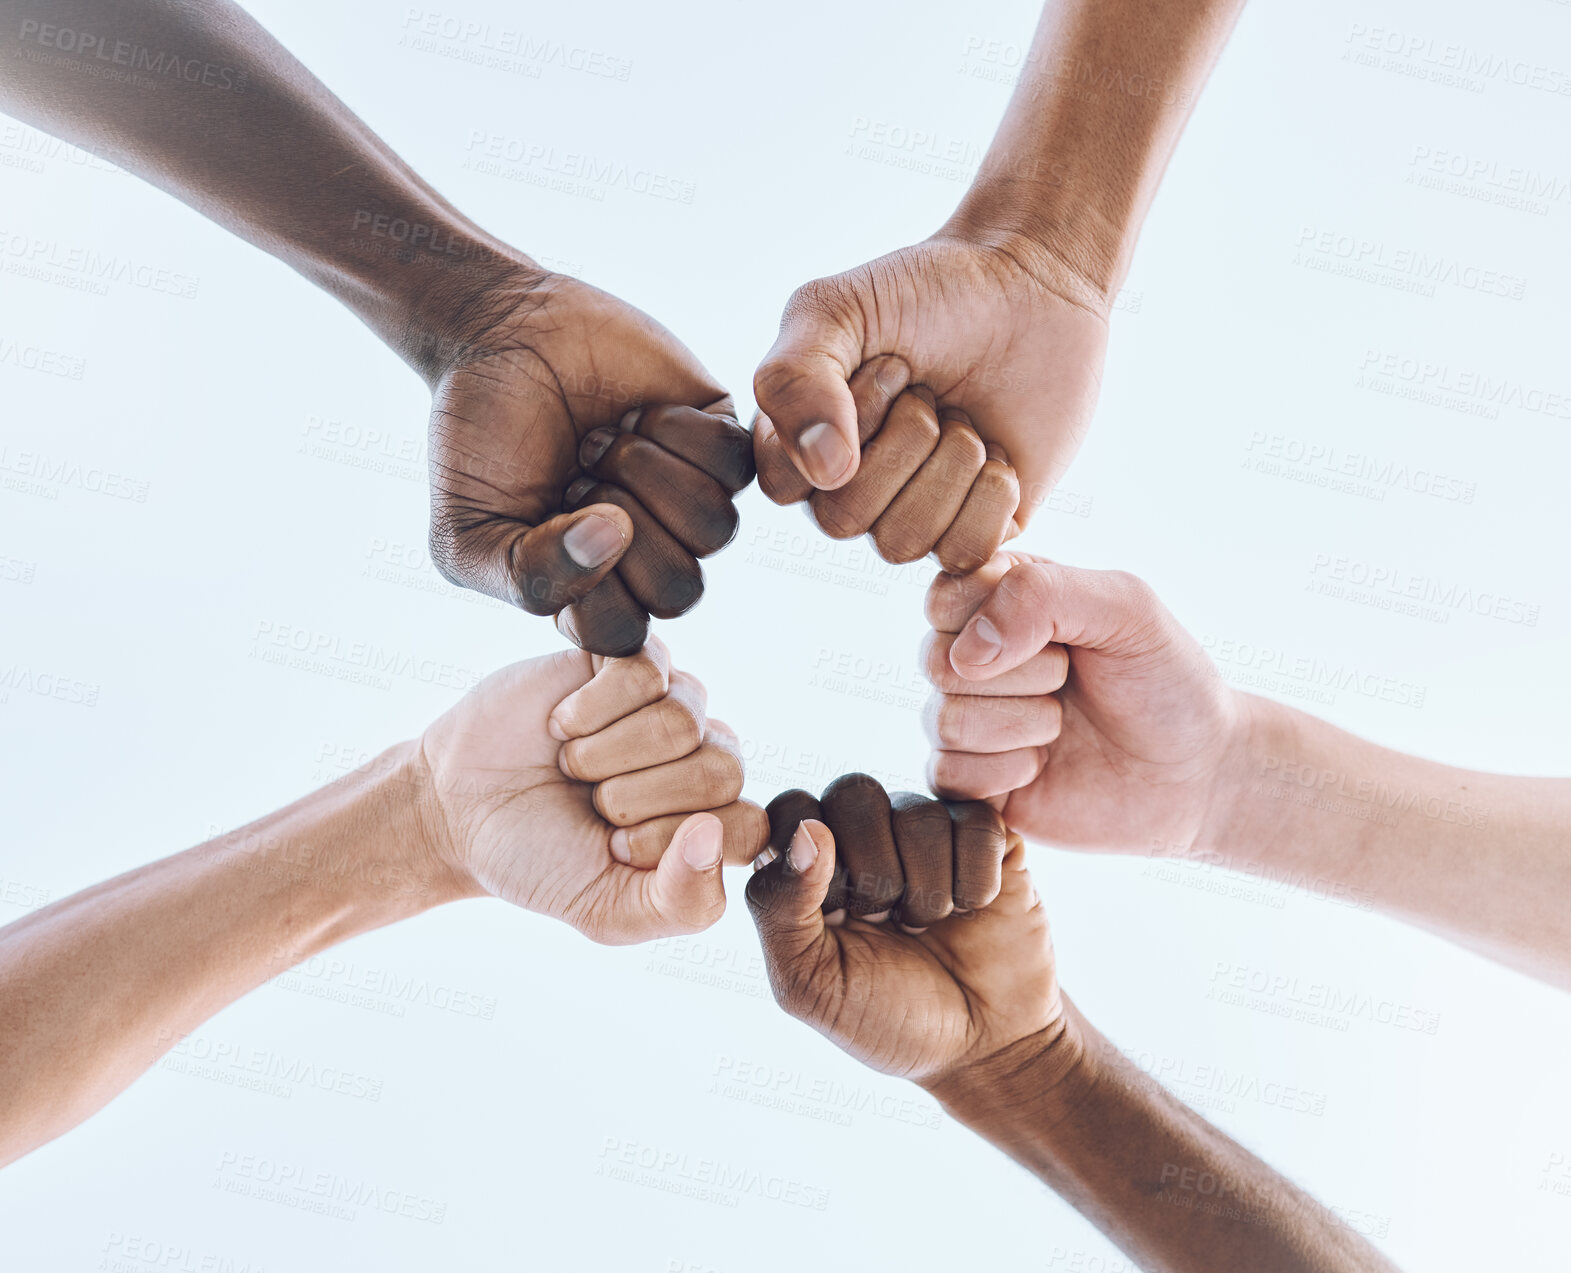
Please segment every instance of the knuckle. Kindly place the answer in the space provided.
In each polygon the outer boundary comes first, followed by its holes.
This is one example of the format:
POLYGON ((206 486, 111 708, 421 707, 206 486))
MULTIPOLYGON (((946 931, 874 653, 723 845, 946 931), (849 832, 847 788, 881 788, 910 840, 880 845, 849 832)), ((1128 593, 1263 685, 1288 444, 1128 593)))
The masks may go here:
POLYGON ((657 707, 652 724, 656 747, 663 756, 673 759, 690 754, 700 746, 703 740, 704 728, 702 714, 687 703, 677 699, 667 698, 657 707))
POLYGON ((559 767, 573 779, 583 782, 582 752, 584 748, 584 739, 572 739, 562 745, 559 757, 559 767))
POLYGON ((669 686, 666 672, 644 651, 621 664, 622 674, 627 683, 629 695, 645 699, 652 699, 664 694, 669 686))
POLYGON ((629 826, 639 820, 632 815, 629 793, 624 783, 612 777, 595 785, 592 797, 593 804, 604 820, 616 826, 629 826))
POLYGON ((971 732, 972 714, 965 699, 958 696, 940 695, 935 720, 935 730, 939 745, 951 748, 959 747, 966 743, 971 732))
POLYGON ((1070 655, 1066 646, 1057 643, 1047 646, 1044 652, 1045 668, 1049 683, 1049 691, 1057 690, 1066 683, 1070 667, 1070 655))
POLYGON ((704 763, 701 773, 707 791, 725 793, 722 799, 715 801, 716 805, 728 804, 740 795, 745 780, 741 758, 729 749, 717 747, 709 747, 704 750, 704 763))
POLYGON ((1042 700, 1043 729, 1044 743, 1055 741, 1062 731, 1063 710, 1061 702, 1056 697, 1047 697, 1042 700))

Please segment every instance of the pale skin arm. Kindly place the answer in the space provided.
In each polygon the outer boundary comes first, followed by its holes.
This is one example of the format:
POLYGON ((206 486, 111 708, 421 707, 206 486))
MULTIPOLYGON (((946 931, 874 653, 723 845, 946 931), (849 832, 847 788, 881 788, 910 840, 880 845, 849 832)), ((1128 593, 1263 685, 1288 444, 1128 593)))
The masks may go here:
POLYGON ((517 664, 489 678, 416 740, 395 746, 355 773, 233 833, 92 887, 0 929, 0 1166, 63 1133, 95 1113, 201 1022, 257 986, 330 946, 452 900, 490 895, 568 923, 598 941, 615 944, 702 930, 724 913, 722 861, 747 862, 763 843, 768 824, 760 808, 739 800, 741 768, 729 730, 706 717, 702 686, 671 670, 662 644, 653 640, 640 655, 591 669, 590 656, 575 651, 517 664))
POLYGON ((334 944, 468 894, 460 878, 433 856, 414 851, 427 837, 410 831, 419 818, 417 747, 410 743, 385 753, 366 775, 325 788, 235 833, 119 876, 0 928, 0 1163, 10 1162, 93 1115, 199 1023, 272 977, 334 944))
POLYGON ((1400 917, 1547 982, 1571 990, 1571 779, 1505 776, 1464 770, 1379 747, 1298 710, 1232 689, 1222 681, 1208 655, 1142 582, 1119 572, 1084 571, 1022 554, 1003 554, 972 576, 940 575, 929 592, 926 670, 938 690, 928 712, 934 789, 959 797, 994 800, 1020 833, 1070 849, 1201 856, 1222 866, 1255 870, 1400 917))
POLYGON ((1571 991, 1571 779, 1529 778, 1462 769, 1384 748, 1293 708, 1240 693, 1244 733, 1239 770, 1215 829, 1208 831, 1201 848, 1220 855, 1247 850, 1289 876, 1336 882, 1359 899, 1541 980, 1571 991))

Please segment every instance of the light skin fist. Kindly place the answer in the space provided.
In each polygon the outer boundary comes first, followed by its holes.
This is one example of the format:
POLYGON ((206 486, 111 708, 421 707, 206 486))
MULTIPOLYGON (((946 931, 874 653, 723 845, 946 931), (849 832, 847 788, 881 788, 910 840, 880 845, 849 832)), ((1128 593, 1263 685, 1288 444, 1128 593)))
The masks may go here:
POLYGON ((1074 849, 1181 853, 1209 840, 1235 785, 1245 780, 1248 715, 1204 652, 1141 581, 1125 573, 1081 570, 1020 553, 1004 553, 968 577, 940 573, 928 590, 927 613, 932 629, 921 656, 935 691, 924 714, 934 746, 929 775, 934 790, 949 798, 987 800, 1000 809, 1010 827, 1031 838, 1074 849))
POLYGON ((424 732, 419 747, 430 849, 469 885, 469 889, 563 920, 601 943, 618 944, 701 930, 719 919, 725 907, 721 862, 750 862, 764 842, 767 825, 762 809, 738 799, 744 776, 735 738, 723 724, 707 719, 702 685, 672 668, 664 645, 653 638, 637 656, 603 660, 575 650, 515 664, 491 676, 424 732))
POLYGON ((670 619, 689 610, 703 594, 700 559, 726 546, 738 526, 732 498, 753 479, 752 445, 725 392, 678 339, 637 309, 584 283, 522 266, 465 307, 465 331, 447 337, 461 351, 435 382, 430 431, 433 559, 448 579, 541 615, 556 615, 559 629, 578 646, 596 654, 628 655, 643 646, 651 615, 670 619))
POLYGON ((761 487, 777 504, 808 500, 816 522, 836 538, 870 532, 881 555, 892 561, 911 561, 932 553, 949 572, 973 571, 1022 528, 1052 489, 1084 441, 1098 394, 1107 336, 1106 298, 1050 254, 1020 242, 985 244, 945 231, 922 243, 797 290, 786 307, 777 342, 755 373, 754 447, 761 487))
MULTIPOLYGON (((754 873, 747 890, 748 905, 758 928, 771 985, 780 1005, 857 1059, 881 1072, 932 1086, 1022 1040, 1062 1030, 1065 1006, 1058 986, 1046 916, 1025 867, 1023 845, 1016 836, 1005 846, 1002 827, 992 822, 1000 853, 992 856, 993 892, 976 911, 951 912, 919 933, 854 917, 832 924, 824 914, 832 890, 847 874, 846 861, 856 859, 853 831, 836 836, 824 822, 775 817, 775 833, 788 839, 787 849, 754 873)), ((848 887, 857 889, 854 869, 848 887)))

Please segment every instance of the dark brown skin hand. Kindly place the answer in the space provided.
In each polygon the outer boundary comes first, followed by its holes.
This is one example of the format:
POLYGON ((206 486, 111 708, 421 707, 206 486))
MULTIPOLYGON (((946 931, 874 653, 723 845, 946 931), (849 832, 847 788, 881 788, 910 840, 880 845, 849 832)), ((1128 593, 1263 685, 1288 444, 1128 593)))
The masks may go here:
POLYGON ((692 609, 703 593, 699 560, 726 546, 739 521, 731 500, 754 476, 750 438, 735 420, 730 399, 677 338, 633 307, 580 281, 521 268, 515 276, 488 290, 475 307, 458 358, 434 383, 431 434, 433 556, 447 578, 539 614, 554 614, 564 635, 594 654, 625 655, 643 646, 650 615, 669 619, 692 609))
POLYGON ((233 0, 0 0, 0 109, 111 159, 288 264, 347 305, 432 387, 432 557, 450 580, 543 615, 560 613, 561 630, 593 654, 627 655, 641 647, 651 614, 669 618, 691 608, 703 590, 698 560, 724 545, 737 525, 730 497, 752 479, 751 443, 722 388, 682 343, 637 309, 577 280, 555 275, 470 221, 421 179, 233 0), (154 85, 127 76, 83 74, 77 58, 60 57, 62 39, 96 67, 131 49, 180 50, 175 66, 223 68, 223 76, 165 75, 154 85))
POLYGON ((1000 817, 987 805, 952 805, 906 794, 890 798, 873 778, 849 774, 829 786, 820 802, 800 790, 784 793, 769 804, 771 843, 756 863, 746 896, 760 933, 772 987, 781 1005, 860 1060, 881 1071, 925 1083, 1025 1037, 1058 1028, 1062 1015, 1045 916, 1024 867, 1023 846, 1008 846, 1000 817))
POLYGON ((865 775, 849 775, 830 785, 818 802, 802 791, 784 793, 769 805, 771 839, 746 890, 774 995, 784 1009, 875 1070, 918 1082, 961 1122, 1031 1170, 1151 1273, 1392 1273, 1392 1266, 1319 1204, 1166 1092, 1087 1022, 1060 988, 1045 910, 1026 869, 1024 845, 987 805, 948 805, 915 797, 889 797, 865 775), (891 906, 902 924, 872 922, 872 906, 891 906), (931 927, 912 933, 910 919, 931 919, 931 927), (978 906, 968 913, 955 906, 962 898, 978 906))

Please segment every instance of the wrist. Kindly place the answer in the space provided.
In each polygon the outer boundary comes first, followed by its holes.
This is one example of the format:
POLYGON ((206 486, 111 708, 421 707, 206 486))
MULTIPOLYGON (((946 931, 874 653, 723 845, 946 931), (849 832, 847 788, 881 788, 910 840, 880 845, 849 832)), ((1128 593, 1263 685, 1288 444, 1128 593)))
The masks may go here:
POLYGON ((420 743, 413 741, 393 745, 367 764, 320 793, 341 802, 355 833, 347 838, 348 861, 320 860, 320 873, 329 878, 341 873, 368 912, 386 909, 388 923, 480 892, 455 863, 446 827, 420 743))
POLYGON ((1092 1081, 1089 1045, 1094 1034, 1066 996, 1062 1012, 1052 1024, 982 1058, 967 1062, 922 1085, 951 1115, 994 1142, 1006 1137, 1011 1126, 1051 1127, 1073 1112, 1092 1081))
POLYGON ((935 237, 957 239, 1008 256, 1051 292, 1107 318, 1126 274, 1134 237, 1101 216, 1093 206, 1073 208, 1066 193, 1043 180, 988 172, 985 167, 957 209, 935 237))
POLYGON ((1300 748, 1299 714, 1292 709, 1256 695, 1230 690, 1234 700, 1233 723, 1204 822, 1192 848, 1200 854, 1234 855, 1241 845, 1267 846, 1277 838, 1274 822, 1280 818, 1282 801, 1261 799, 1265 787, 1276 785, 1284 771, 1295 772, 1300 767, 1294 759, 1300 748))
POLYGON ((492 236, 421 189, 400 188, 393 192, 368 191, 335 214, 340 226, 325 254, 297 247, 291 255, 305 254, 301 268, 358 314, 396 353, 429 383, 473 351, 488 323, 550 275, 533 260, 492 236))

